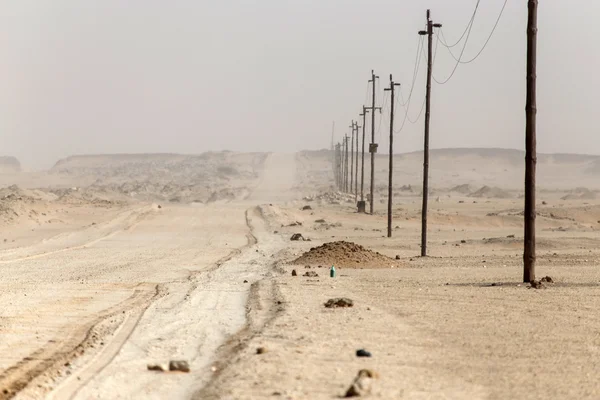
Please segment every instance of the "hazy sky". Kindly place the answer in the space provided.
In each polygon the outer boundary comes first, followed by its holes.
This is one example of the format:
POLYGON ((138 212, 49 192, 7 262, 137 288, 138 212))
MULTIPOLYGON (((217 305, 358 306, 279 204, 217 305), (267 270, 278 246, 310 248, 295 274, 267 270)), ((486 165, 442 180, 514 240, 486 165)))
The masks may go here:
MULTIPOLYGON (((0 153, 17 156, 27 168, 49 168, 57 159, 74 154, 126 152, 172 152, 193 153, 225 149, 245 151, 268 150, 288 151, 329 146, 332 121, 336 122, 336 141, 347 131, 351 119, 357 119, 364 101, 371 68, 381 77, 378 93, 380 103, 391 72, 407 94, 412 78, 418 39, 417 31, 424 28, 426 8, 431 8, 434 21, 443 23, 444 37, 451 43, 461 36, 477 0, 386 1, 382 0, 257 0, 253 1, 113 0, 92 1, 70 0, 1 0, 0 11, 0 153)), ((483 54, 473 63, 459 66, 453 78, 446 85, 433 84, 431 147, 524 147, 525 60, 527 0, 508 0, 501 22, 483 54)), ((540 0, 538 55, 538 151, 600 153, 600 141, 596 123, 599 90, 600 52, 598 44, 600 1, 580 0, 576 7, 563 0, 540 0)), ((504 0, 482 0, 465 54, 467 60, 477 53, 487 38, 504 0)), ((395 152, 422 149, 423 116, 416 124, 408 124, 395 138, 395 152)), ((442 81, 455 65, 446 48, 439 46, 433 74, 442 81)), ((424 97, 425 69, 422 62, 409 115, 416 119, 424 97)), ((387 147, 388 124, 384 120, 377 135, 381 148, 387 147)), ((398 107, 396 127, 403 121, 403 108, 398 107)))

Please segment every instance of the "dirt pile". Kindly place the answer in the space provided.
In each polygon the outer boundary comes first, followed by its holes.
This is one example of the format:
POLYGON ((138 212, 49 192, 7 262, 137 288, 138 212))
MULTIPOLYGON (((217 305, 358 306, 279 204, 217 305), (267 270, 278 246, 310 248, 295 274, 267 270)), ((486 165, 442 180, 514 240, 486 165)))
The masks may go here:
POLYGON ((367 249, 360 245, 351 242, 341 241, 324 243, 322 246, 312 248, 301 256, 290 263, 293 264, 321 265, 327 267, 333 265, 337 267, 354 268, 389 268, 392 266, 398 266, 399 262, 381 254, 367 249))
POLYGON ((488 198, 505 199, 513 197, 509 192, 499 188, 495 187, 483 186, 483 187, 469 195, 470 197, 479 198, 488 198))

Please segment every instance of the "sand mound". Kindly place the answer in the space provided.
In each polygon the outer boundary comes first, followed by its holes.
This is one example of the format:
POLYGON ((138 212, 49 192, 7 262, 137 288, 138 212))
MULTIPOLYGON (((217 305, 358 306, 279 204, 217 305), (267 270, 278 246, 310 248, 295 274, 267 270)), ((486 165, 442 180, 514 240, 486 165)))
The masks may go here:
POLYGON ((481 198, 495 198, 504 199, 514 197, 510 193, 502 189, 495 187, 484 186, 473 193, 469 195, 470 197, 481 198))
POLYGON ((579 187, 564 196, 560 198, 563 200, 574 200, 578 199, 585 200, 591 200, 596 199, 596 194, 592 191, 587 188, 583 187, 579 187))
POLYGON ((454 192, 467 195, 471 193, 472 193, 473 190, 469 184, 461 184, 463 185, 458 185, 450 189, 451 192, 454 192))
POLYGON ((21 172, 21 167, 20 163, 15 157, 7 156, 0 156, 0 173, 12 173, 21 172))
POLYGON ((392 266, 398 266, 399 262, 381 254, 372 251, 352 242, 337 241, 335 242, 326 243, 321 246, 311 249, 292 262, 292 264, 322 265, 326 267, 333 265, 348 268, 388 268, 392 266))

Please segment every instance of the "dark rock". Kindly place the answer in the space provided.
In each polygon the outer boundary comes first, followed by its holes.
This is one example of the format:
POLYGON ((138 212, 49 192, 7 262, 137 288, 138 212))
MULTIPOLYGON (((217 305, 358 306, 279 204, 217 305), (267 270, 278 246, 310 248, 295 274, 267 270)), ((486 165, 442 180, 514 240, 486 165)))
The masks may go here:
POLYGON ((328 308, 350 307, 353 307, 353 302, 351 299, 347 298, 333 298, 335 299, 330 299, 323 305, 328 308))
POLYGON ((170 371, 174 371, 189 372, 190 370, 188 362, 184 360, 171 360, 169 363, 169 369, 170 371))
POLYGON ((302 209, 303 211, 308 210, 312 210, 312 207, 309 205, 305 205, 302 209))
POLYGON ((290 239, 292 241, 303 241, 305 240, 302 235, 303 234, 297 233, 296 233, 292 235, 290 239))
POLYGON ((356 356, 359 357, 371 357, 372 355, 371 353, 363 349, 360 349, 356 351, 356 356))
POLYGON ((541 277, 540 282, 550 283, 554 283, 553 279, 549 276, 546 276, 542 278, 541 277))
POLYGON ((293 276, 297 276, 297 271, 294 269, 293 268, 291 275, 293 276))
POLYGON ((148 364, 147 367, 148 370, 155 371, 166 371, 168 370, 168 366, 164 364, 148 364))
POLYGON ((267 349, 264 347, 258 347, 256 350, 256 354, 263 354, 267 352, 267 349))

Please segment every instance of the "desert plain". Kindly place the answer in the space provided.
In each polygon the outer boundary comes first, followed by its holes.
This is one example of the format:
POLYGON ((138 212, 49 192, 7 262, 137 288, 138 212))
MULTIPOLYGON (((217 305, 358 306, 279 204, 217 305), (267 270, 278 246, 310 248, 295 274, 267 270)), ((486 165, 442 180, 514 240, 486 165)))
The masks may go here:
MULTIPOLYGON (((334 399, 343 397, 360 369, 373 371, 366 397, 384 399, 600 399, 600 248, 600 156, 559 154, 538 156, 536 276, 552 280, 536 288, 522 282, 524 153, 516 150, 490 149, 444 149, 431 151, 427 257, 421 257, 422 152, 394 156, 392 238, 387 237, 387 155, 376 156, 374 214, 357 214, 356 201, 361 199, 361 170, 357 174, 359 187, 345 194, 335 186, 331 150, 292 153, 253 153, 213 152, 196 155, 158 154, 75 156, 60 160, 48 171, 24 172, 11 157, 0 162, 0 399, 334 399), (150 364, 167 364, 172 360, 187 360, 189 372, 148 370, 150 364), (331 298, 351 298, 353 307, 328 308, 323 305, 331 298), (372 357, 356 357, 359 349, 367 350, 372 357), (330 266, 335 265, 336 277, 330 277, 330 266), (298 233, 302 240, 289 240, 298 233)), ((366 160, 363 196, 369 192, 370 164, 366 160)))

